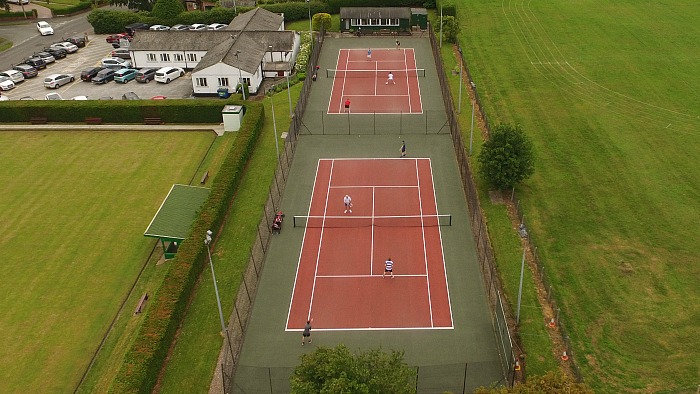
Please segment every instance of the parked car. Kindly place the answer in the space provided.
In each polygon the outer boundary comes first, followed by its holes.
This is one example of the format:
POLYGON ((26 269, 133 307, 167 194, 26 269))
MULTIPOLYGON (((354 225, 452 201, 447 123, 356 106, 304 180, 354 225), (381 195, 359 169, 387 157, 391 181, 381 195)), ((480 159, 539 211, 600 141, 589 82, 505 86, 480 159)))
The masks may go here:
POLYGON ((0 76, 0 90, 5 91, 15 88, 15 84, 11 78, 6 76, 0 76))
POLYGON ((140 99, 138 95, 136 93, 132 92, 126 92, 126 93, 122 95, 122 100, 138 100, 140 99))
POLYGON ((174 67, 163 67, 156 72, 154 79, 157 82, 165 83, 169 83, 173 80, 178 78, 184 75, 184 71, 182 68, 174 67))
POLYGON ((43 52, 34 53, 36 54, 33 56, 41 58, 47 64, 52 63, 56 61, 55 57, 49 53, 45 52, 41 51, 43 52))
POLYGON ((99 72, 92 78, 91 82, 95 84, 103 84, 113 80, 115 75, 115 70, 107 68, 105 68, 99 72))
POLYGON ((78 47, 70 42, 64 42, 66 41, 63 42, 55 43, 51 45, 51 47, 64 49, 65 50, 70 54, 70 53, 74 53, 78 51, 78 47))
POLYGON ((120 49, 115 49, 111 52, 111 56, 124 59, 129 60, 131 59, 131 55, 129 50, 126 48, 118 48, 120 49))
POLYGON ((80 95, 81 96, 76 96, 71 98, 71 100, 87 100, 89 99, 88 96, 80 95))
POLYGON ((114 99, 110 96, 103 96, 98 99, 99 100, 110 100, 114 99))
POLYGON ((198 23, 196 23, 189 26, 191 27, 187 30, 194 31, 202 31, 207 30, 207 25, 198 23))
POLYGON ((165 31, 170 30, 170 28, 169 26, 161 25, 154 25, 150 27, 149 30, 156 31, 165 31))
POLYGON ((47 68, 46 67, 46 63, 42 58, 33 56, 24 61, 24 64, 30 65, 38 70, 47 68))
POLYGON ((50 35, 54 35, 54 31, 52 27, 47 22, 43 21, 39 21, 36 25, 38 30, 42 36, 50 35))
POLYGON ((73 44, 80 48, 82 48, 86 46, 86 42, 85 37, 77 36, 73 37, 71 37, 65 40, 65 41, 73 44))
POLYGON ((154 79, 155 75, 158 70, 159 69, 153 68, 141 68, 137 73, 135 77, 135 81, 142 83, 147 83, 154 79))
POLYGON ((51 54, 56 60, 65 58, 66 57, 68 53, 65 49, 54 47, 48 47, 42 50, 45 52, 51 54))
POLYGON ((16 84, 23 81, 25 79, 23 74, 17 70, 11 69, 12 70, 7 70, 0 73, 0 76, 8 77, 16 84))
POLYGON ((20 5, 21 4, 29 4, 29 0, 7 0, 7 3, 11 3, 20 5))
POLYGON ((84 81, 91 82, 94 77, 101 71, 105 69, 105 67, 92 67, 92 68, 84 70, 81 73, 81 80, 84 81))
POLYGON ((63 100, 62 96, 58 93, 50 93, 45 96, 45 100, 63 100))
POLYGON ((189 30, 191 26, 190 25, 176 24, 170 28, 170 30, 179 31, 189 30))
POLYGON ((117 34, 109 35, 106 39, 107 44, 108 43, 120 43, 120 40, 125 39, 129 41, 133 40, 132 39, 128 34, 124 33, 119 33, 117 34))
POLYGON ((163 100, 167 98, 168 97, 161 95, 157 95, 159 96, 154 96, 150 99, 153 100, 163 100))
POLYGON ((72 74, 52 74, 45 78, 44 83, 45 88, 51 88, 56 89, 63 85, 73 82, 75 79, 72 74))
POLYGON ((114 81, 116 82, 123 83, 127 83, 135 78, 138 71, 136 69, 124 68, 115 72, 114 81))
POLYGON ((132 36, 139 30, 149 30, 150 26, 149 24, 136 22, 138 23, 133 23, 125 27, 125 31, 128 35, 132 36))
POLYGON ((9 101, 9 97, 5 95, 0 94, 0 101, 9 101))
POLYGON ((36 77, 38 74, 38 70, 35 68, 27 64, 20 64, 13 67, 13 69, 22 73, 25 79, 36 77))
POLYGON ((35 100, 30 96, 24 96, 19 99, 20 100, 35 100))
POLYGON ((131 68, 131 62, 120 58, 112 57, 113 58, 108 58, 102 59, 101 64, 104 67, 116 70, 123 68, 131 68))
POLYGON ((209 25, 208 25, 207 29, 210 30, 221 30, 227 27, 227 25, 225 24, 218 23, 214 23, 209 25))

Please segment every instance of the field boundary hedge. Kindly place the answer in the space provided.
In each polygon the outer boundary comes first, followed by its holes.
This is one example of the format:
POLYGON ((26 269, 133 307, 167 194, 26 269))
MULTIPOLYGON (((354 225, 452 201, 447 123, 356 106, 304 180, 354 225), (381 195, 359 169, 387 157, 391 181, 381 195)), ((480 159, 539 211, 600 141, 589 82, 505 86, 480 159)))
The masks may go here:
POLYGON ((24 12, 19 11, 17 12, 0 12, 0 22, 5 22, 23 20, 26 18, 33 19, 37 19, 37 11, 34 9, 28 10, 24 12))
MULTIPOLYGON (((103 123, 112 124, 127 124, 132 123, 143 124, 145 118, 159 118, 165 123, 187 124, 198 123, 222 123, 222 108, 228 104, 244 105, 233 97, 227 100, 219 99, 196 99, 138 100, 86 100, 82 101, 67 100, 57 101, 35 100, 17 100, 0 102, 0 118, 5 123, 30 123, 32 118, 46 118, 47 122, 66 123, 84 123, 86 118, 101 118, 103 123)), ((245 105, 249 106, 251 101, 246 101, 245 105)))
POLYGON ((245 167, 261 134, 264 117, 263 104, 249 103, 241 129, 212 184, 210 194, 193 226, 188 237, 181 244, 176 257, 171 263, 162 285, 154 292, 151 305, 146 313, 144 322, 127 352, 121 367, 110 388, 109 393, 151 393, 155 385, 161 368, 164 363, 169 349, 174 339, 176 331, 184 319, 188 302, 192 296, 197 281, 207 261, 207 247, 203 242, 207 230, 220 227, 224 219, 231 200, 241 181, 245 167))

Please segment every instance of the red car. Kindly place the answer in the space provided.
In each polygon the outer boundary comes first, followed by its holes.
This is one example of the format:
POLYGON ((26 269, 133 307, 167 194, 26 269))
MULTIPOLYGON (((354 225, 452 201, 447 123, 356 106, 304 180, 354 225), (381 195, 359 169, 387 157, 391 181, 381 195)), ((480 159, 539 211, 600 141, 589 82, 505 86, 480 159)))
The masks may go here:
POLYGON ((109 35, 106 39, 106 43, 119 43, 121 39, 126 39, 130 41, 132 40, 132 37, 131 37, 125 33, 121 33, 117 34, 109 35))

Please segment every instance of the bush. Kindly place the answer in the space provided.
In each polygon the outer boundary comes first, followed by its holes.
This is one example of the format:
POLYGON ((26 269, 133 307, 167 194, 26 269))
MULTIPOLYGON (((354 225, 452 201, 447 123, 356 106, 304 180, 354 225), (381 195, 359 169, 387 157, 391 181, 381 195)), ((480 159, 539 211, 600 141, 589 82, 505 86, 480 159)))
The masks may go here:
POLYGON ((33 9, 27 9, 24 13, 20 11, 18 12, 0 12, 0 20, 9 20, 24 19, 26 14, 26 18, 30 18, 37 19, 37 11, 33 9))
POLYGON ((88 22, 91 24, 96 34, 103 34, 120 33, 124 31, 124 26, 141 21, 141 15, 136 13, 125 11, 120 11, 105 9, 95 9, 87 17, 88 22))
POLYGON ((14 123, 29 122, 32 117, 46 117, 49 122, 70 123, 82 123, 86 117, 101 117, 104 123, 143 123, 143 117, 159 117, 166 123, 221 123, 221 110, 225 104, 230 104, 234 100, 208 99, 196 99, 197 111, 191 111, 193 104, 193 100, 187 99, 169 99, 167 100, 99 100, 73 101, 69 100, 48 102, 43 100, 0 102, 0 119, 8 123, 14 123))
POLYGON ((317 13, 313 15, 312 22, 313 30, 317 31, 321 31, 321 26, 323 26, 325 31, 329 31, 331 27, 331 21, 332 23, 331 15, 327 13, 317 13))
POLYGON ((437 12, 438 10, 438 16, 442 11, 442 15, 445 16, 445 15, 450 16, 456 17, 456 11, 455 0, 439 0, 436 4, 437 12))
POLYGON ((150 16, 164 22, 164 24, 171 24, 173 20, 178 17, 179 14, 185 11, 185 8, 182 3, 178 0, 157 0, 150 14, 150 16))
POLYGON ((144 322, 125 356, 124 361, 108 392, 119 393, 152 392, 157 380, 158 374, 164 362, 178 326, 184 317, 187 305, 207 259, 207 247, 202 241, 207 230, 221 227, 231 200, 240 183, 245 166, 253 152, 262 129, 264 109, 261 104, 249 104, 243 121, 243 126, 212 183, 210 194, 192 228, 189 236, 181 244, 176 257, 171 264, 162 284, 156 291, 146 314, 144 322))
POLYGON ((74 5, 62 7, 58 10, 53 10, 52 12, 57 15, 69 15, 78 13, 91 8, 94 4, 90 1, 83 1, 74 5))

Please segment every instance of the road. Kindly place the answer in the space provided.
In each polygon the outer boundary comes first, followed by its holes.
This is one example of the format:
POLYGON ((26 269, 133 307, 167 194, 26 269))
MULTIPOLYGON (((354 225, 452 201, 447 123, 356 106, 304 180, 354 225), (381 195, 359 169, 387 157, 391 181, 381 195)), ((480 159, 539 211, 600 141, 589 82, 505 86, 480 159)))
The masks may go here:
POLYGON ((61 41, 61 38, 65 38, 73 36, 82 36, 86 33, 91 36, 94 31, 92 27, 86 20, 87 13, 77 15, 68 17, 57 17, 47 20, 51 25, 56 33, 52 36, 40 36, 36 26, 36 21, 32 21, 24 24, 0 25, 0 37, 13 42, 13 47, 0 53, 0 71, 10 69, 14 65, 20 63, 34 53, 39 51, 53 43, 61 41))

